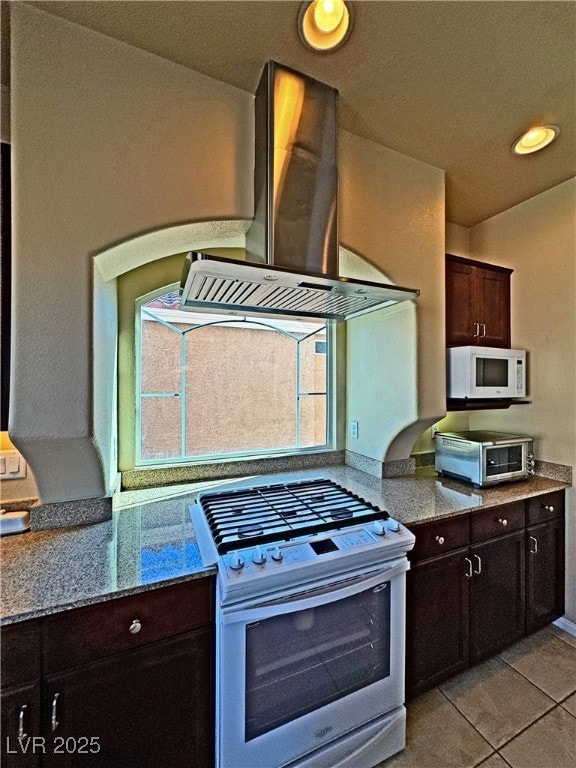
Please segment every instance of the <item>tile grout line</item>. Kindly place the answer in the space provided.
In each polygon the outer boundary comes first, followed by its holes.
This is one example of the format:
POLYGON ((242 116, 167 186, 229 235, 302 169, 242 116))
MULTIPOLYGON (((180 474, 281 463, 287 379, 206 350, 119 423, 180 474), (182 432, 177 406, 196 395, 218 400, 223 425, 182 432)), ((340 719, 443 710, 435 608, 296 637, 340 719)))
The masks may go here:
MULTIPOLYGON (((560 634, 558 634, 550 630, 549 625, 543 628, 550 636, 560 640, 567 645, 573 648, 576 648, 573 642, 567 640, 560 634)), ((564 630, 560 630, 570 636, 574 637, 564 630)), ((558 630, 562 628, 557 627, 558 630)))
MULTIPOLYGON (((561 703, 556 701, 530 681, 528 681, 544 694, 548 698, 553 705, 544 712, 538 716, 520 730, 513 736, 497 747, 493 746, 488 740, 485 735, 481 733, 478 729, 458 707, 439 687, 437 689, 454 708, 496 753, 498 752, 531 727, 540 720, 550 714, 556 709, 560 707, 566 712, 573 717, 571 713, 567 711, 564 707, 561 707, 561 703)), ((570 694, 565 698, 569 698, 570 694)))
POLYGON ((446 700, 465 721, 473 728, 492 751, 489 755, 485 757, 478 763, 473 767, 475 768, 495 754, 497 750, 478 729, 466 716, 448 697, 438 686, 437 689, 439 692, 446 700))
POLYGON ((544 690, 535 682, 526 676, 522 671, 515 667, 508 661, 497 654, 497 657, 531 684, 535 687, 542 693, 546 696, 557 705, 564 701, 569 697, 575 693, 576 693, 576 689, 570 692, 559 701, 555 699, 548 693, 544 690))

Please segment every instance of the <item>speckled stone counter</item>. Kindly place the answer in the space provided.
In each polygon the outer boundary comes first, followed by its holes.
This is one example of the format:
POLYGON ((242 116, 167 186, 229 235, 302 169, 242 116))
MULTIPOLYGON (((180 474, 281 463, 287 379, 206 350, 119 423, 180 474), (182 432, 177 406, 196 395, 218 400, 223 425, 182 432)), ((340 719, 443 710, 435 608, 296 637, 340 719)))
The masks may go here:
POLYGON ((178 581, 212 575, 215 570, 205 568, 202 563, 188 509, 202 489, 233 488, 322 477, 330 479, 385 510, 405 524, 412 525, 518 500, 568 487, 567 483, 539 476, 489 489, 478 489, 436 476, 431 466, 418 469, 414 475, 381 479, 348 466, 335 466, 208 482, 120 493, 115 497, 112 520, 89 525, 26 533, 2 538, 0 544, 2 578, 0 596, 1 623, 7 624, 170 584, 178 581))

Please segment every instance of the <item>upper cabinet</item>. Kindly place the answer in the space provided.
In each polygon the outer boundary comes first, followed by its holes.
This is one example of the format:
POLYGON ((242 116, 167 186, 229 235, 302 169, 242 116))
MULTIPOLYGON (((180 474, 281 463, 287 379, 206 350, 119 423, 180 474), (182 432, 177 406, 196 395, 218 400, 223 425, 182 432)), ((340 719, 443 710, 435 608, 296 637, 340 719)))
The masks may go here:
POLYGON ((493 347, 510 348, 510 281, 511 269, 492 265, 446 254, 445 286, 446 290, 446 347, 458 346, 479 345, 493 347))

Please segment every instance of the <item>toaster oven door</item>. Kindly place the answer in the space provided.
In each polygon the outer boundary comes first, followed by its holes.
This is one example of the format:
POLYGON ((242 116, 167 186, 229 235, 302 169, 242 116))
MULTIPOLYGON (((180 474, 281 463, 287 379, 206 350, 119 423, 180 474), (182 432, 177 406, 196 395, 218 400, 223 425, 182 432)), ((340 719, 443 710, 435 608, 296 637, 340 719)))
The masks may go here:
POLYGON ((511 445, 502 445, 487 447, 483 449, 483 477, 485 481, 493 481, 497 479, 509 479, 516 476, 524 476, 526 463, 525 456, 526 444, 513 444, 511 445))

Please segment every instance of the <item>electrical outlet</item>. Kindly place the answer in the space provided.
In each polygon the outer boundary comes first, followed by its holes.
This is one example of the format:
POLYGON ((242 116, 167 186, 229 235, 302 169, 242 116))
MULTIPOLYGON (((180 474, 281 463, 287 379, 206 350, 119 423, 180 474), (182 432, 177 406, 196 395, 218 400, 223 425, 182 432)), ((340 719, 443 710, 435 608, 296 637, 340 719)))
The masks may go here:
POLYGON ((350 424, 350 437, 353 439, 358 439, 358 422, 356 421, 351 421, 350 424))

